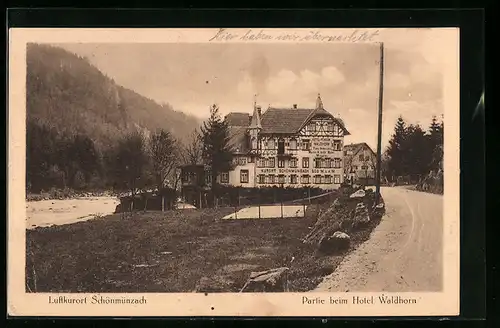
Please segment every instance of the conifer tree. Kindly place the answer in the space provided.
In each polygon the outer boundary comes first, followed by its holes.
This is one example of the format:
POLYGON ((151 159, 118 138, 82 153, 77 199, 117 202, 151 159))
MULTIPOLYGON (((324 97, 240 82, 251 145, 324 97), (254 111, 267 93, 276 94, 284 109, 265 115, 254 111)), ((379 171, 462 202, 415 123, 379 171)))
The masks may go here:
POLYGON ((387 151, 388 160, 387 167, 390 175, 394 176, 398 176, 403 175, 407 168, 406 167, 404 149, 407 136, 407 125, 402 116, 399 116, 395 127, 393 135, 389 141, 389 145, 387 151))
POLYGON ((221 172, 230 171, 232 159, 231 149, 229 145, 229 128, 227 123, 220 115, 218 106, 214 104, 210 109, 210 116, 207 121, 204 122, 201 128, 201 139, 203 143, 203 157, 205 164, 210 166, 212 182, 212 191, 215 196, 217 195, 217 178, 221 172))

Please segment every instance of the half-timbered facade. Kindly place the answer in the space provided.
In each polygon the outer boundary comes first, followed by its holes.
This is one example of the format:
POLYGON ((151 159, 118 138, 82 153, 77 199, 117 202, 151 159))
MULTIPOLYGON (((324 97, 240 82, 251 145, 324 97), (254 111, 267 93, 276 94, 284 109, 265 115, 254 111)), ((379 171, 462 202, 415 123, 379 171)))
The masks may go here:
POLYGON ((233 152, 234 169, 229 172, 222 173, 219 178, 220 183, 237 186, 252 187, 270 186, 299 187, 309 186, 327 189, 335 189, 340 186, 344 178, 343 144, 345 136, 349 134, 342 120, 324 109, 320 95, 318 95, 315 108, 299 108, 295 105, 291 108, 268 108, 264 113, 256 104, 252 116, 245 113, 230 113, 224 118, 229 122, 233 152))

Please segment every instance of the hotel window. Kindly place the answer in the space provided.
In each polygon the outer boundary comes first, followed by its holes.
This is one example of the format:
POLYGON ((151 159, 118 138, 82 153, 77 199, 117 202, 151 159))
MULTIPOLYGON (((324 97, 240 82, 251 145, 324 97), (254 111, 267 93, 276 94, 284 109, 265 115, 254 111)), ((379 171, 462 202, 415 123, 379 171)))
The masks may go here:
POLYGON ((326 131, 328 132, 332 132, 333 130, 333 123, 329 123, 331 122, 327 123, 326 124, 326 131))
POLYGON ((333 145, 333 149, 336 151, 341 151, 342 145, 340 140, 334 140, 333 145))
POLYGON ((308 123, 307 130, 311 132, 315 132, 316 130, 316 123, 310 123, 309 125, 308 123))
POLYGON ((332 176, 330 175, 326 175, 325 178, 325 184, 331 184, 332 182, 332 176))
POLYGON ((276 183, 275 182, 275 175, 272 174, 268 176, 267 183, 272 184, 276 183))
POLYGON ((338 135, 340 134, 340 130, 338 125, 336 124, 334 124, 333 129, 333 131, 334 135, 338 135))
POLYGON ((211 184, 212 176, 211 177, 211 172, 207 172, 209 171, 205 172, 205 182, 207 185, 211 184))
POLYGON ((275 158, 268 158, 267 160, 266 167, 270 168, 274 168, 275 166, 275 158))
POLYGON ((334 164, 333 167, 336 168, 341 168, 342 164, 341 166, 342 163, 340 162, 343 161, 339 158, 335 158, 334 160, 334 164))
POLYGON ((289 166, 291 168, 297 168, 298 162, 299 161, 295 158, 291 158, 293 159, 290 159, 289 166))
POLYGON ((302 167, 305 168, 309 168, 309 159, 308 157, 304 157, 303 159, 302 157, 302 167))
POLYGON ((249 171, 247 170, 241 170, 240 173, 240 183, 248 183, 249 181, 249 171))
POLYGON ((302 175, 301 178, 301 183, 304 184, 309 184, 309 175, 302 175))
POLYGON ((291 139, 289 143, 289 148, 293 150, 297 149, 297 140, 295 139, 291 139))
POLYGON ((334 184, 338 184, 342 183, 340 181, 340 175, 336 174, 334 176, 334 184))
POLYGON ((283 168, 285 167, 285 163, 284 160, 279 159, 278 162, 278 166, 279 168, 283 168))
POLYGON ((222 172, 221 175, 221 183, 229 183, 229 173, 227 172, 222 172))
POLYGON ((266 182, 265 175, 259 175, 259 184, 265 184, 266 182))
POLYGON ((269 149, 273 149, 275 148, 274 141, 275 140, 271 139, 267 141, 267 148, 269 149))
POLYGON ((251 141, 251 145, 252 149, 257 149, 258 147, 257 148, 258 143, 257 142, 257 138, 253 137, 251 141))
POLYGON ((291 175, 290 178, 290 183, 293 184, 297 184, 297 175, 291 175))
POLYGON ((314 161, 314 168, 320 168, 321 166, 321 159, 317 158, 315 158, 314 161))
POLYGON ((324 162, 324 168, 332 168, 332 160, 330 158, 326 158, 324 162))
POLYGON ((360 168, 363 170, 368 170, 368 166, 366 165, 364 165, 360 168))
POLYGON ((319 175, 315 175, 314 178, 314 183, 316 184, 320 184, 321 182, 321 176, 319 175))
POLYGON ((246 165, 247 163, 247 158, 245 157, 239 157, 238 160, 238 164, 241 165, 246 165))
POLYGON ((360 161, 364 161, 364 156, 362 153, 360 156, 359 154, 359 159, 360 161))
POLYGON ((278 154, 282 155, 283 154, 285 153, 285 146, 284 139, 283 141, 282 139, 278 141, 278 154))
POLYGON ((278 178, 278 183, 280 184, 284 184, 285 182, 285 176, 283 175, 279 175, 278 178))
POLYGON ((308 140, 304 140, 303 139, 302 144, 301 150, 309 151, 310 149, 310 141, 308 140))

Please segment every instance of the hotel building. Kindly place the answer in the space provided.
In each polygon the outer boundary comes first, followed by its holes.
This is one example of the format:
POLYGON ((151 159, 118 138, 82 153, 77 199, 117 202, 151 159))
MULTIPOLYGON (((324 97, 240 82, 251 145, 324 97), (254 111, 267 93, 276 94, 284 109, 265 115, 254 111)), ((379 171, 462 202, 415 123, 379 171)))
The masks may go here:
POLYGON ((230 143, 233 149, 233 169, 228 172, 222 172, 218 178, 220 184, 245 187, 267 187, 271 186, 298 187, 310 186, 325 189, 336 189, 342 184, 344 177, 343 145, 345 136, 350 134, 341 119, 333 115, 323 107, 323 103, 318 93, 315 108, 297 108, 296 104, 289 108, 269 108, 263 112, 259 106, 255 105, 252 116, 247 113, 229 113, 225 118, 229 125, 230 133, 230 143))

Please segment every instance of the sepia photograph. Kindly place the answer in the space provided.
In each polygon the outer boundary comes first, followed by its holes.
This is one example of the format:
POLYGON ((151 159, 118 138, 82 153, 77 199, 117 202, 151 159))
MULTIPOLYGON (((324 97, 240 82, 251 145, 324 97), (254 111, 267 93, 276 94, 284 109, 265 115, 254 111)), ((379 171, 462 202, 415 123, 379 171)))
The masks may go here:
POLYGON ((21 202, 16 218, 16 245, 21 245, 16 264, 16 293, 36 297, 48 307, 104 304, 138 306, 150 302, 148 295, 211 295, 211 303, 205 306, 214 312, 213 297, 231 294, 233 302, 248 295, 281 299, 294 296, 293 307, 327 307, 326 314, 338 307, 382 306, 383 311, 414 311, 410 307, 429 306, 439 313, 440 305, 422 300, 422 295, 451 293, 451 304, 458 304, 458 216, 458 152, 458 88, 458 65, 458 31, 454 29, 350 29, 325 30, 263 29, 234 29, 166 30, 157 40, 132 38, 133 31, 115 39, 87 30, 80 40, 67 34, 27 33, 16 49, 24 53, 17 62, 22 69, 16 78, 25 90, 18 104, 24 104, 25 114, 20 116, 10 104, 10 115, 18 116, 17 173, 17 197, 21 202))

